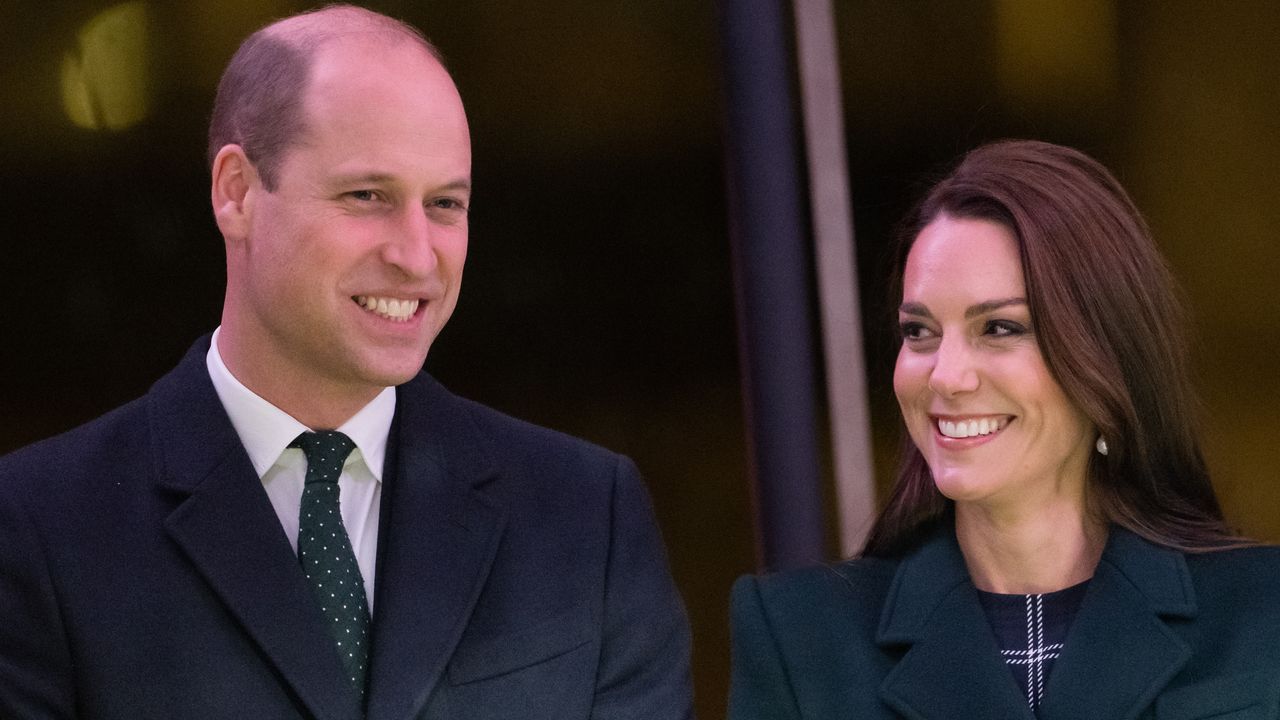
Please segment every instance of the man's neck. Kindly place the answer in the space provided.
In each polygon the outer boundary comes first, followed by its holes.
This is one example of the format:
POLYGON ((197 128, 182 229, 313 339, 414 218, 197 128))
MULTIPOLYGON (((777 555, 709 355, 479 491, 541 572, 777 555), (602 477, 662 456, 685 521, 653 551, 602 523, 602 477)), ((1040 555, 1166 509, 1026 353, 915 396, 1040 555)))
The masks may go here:
POLYGON ((229 335, 224 326, 215 338, 215 351, 230 374, 246 388, 312 430, 337 429, 373 400, 381 392, 381 388, 353 388, 332 383, 321 383, 309 378, 300 378, 296 372, 284 367, 276 367, 268 359, 256 357, 251 361, 239 353, 233 335, 229 335))

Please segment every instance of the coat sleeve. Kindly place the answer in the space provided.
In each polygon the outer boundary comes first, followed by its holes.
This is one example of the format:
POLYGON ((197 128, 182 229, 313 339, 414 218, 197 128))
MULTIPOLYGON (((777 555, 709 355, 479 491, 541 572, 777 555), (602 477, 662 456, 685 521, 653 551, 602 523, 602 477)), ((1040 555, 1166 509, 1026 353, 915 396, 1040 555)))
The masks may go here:
POLYGON ((50 572, 49 558, 29 515, 15 497, 18 493, 12 478, 0 471, 0 718, 22 718, 26 720, 64 720, 75 717, 71 656, 50 572))
POLYGON ((690 632, 684 607, 670 574, 665 551, 648 494, 633 463, 621 457, 615 471, 611 509, 611 533, 606 572, 601 654, 591 717, 595 720, 691 720, 693 716, 690 665, 690 632))
POLYGON ((757 579, 751 576, 744 576, 734 583, 731 598, 732 630, 732 671, 729 701, 728 720, 797 720, 801 717, 791 683, 776 642, 761 598, 757 579))

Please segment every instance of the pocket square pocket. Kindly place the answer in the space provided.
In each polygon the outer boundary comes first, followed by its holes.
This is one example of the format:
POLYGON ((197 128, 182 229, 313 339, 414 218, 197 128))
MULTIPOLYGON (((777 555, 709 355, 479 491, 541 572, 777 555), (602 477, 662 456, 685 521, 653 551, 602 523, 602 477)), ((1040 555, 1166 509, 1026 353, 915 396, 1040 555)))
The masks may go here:
POLYGON ((1167 692, 1156 701, 1156 720, 1275 720, 1280 717, 1280 669, 1215 678, 1167 692))
POLYGON ((521 629, 495 636, 474 640, 464 639, 451 658, 448 669, 449 682, 455 686, 503 675, 556 658, 589 643, 594 635, 591 622, 587 613, 575 611, 561 614, 521 629))

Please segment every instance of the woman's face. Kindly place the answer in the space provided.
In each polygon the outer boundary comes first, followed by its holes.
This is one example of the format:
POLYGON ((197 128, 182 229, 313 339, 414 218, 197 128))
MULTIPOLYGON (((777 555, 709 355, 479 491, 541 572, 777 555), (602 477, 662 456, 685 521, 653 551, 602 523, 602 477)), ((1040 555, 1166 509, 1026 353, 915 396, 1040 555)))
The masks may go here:
POLYGON ((899 317, 903 339, 895 367, 894 387, 908 431, 928 464, 940 493, 954 501, 979 503, 996 508, 1036 507, 1057 495, 1082 493, 1095 432, 1087 419, 1066 396, 1044 363, 1026 300, 1025 285, 1015 238, 1005 226, 987 220, 957 219, 942 214, 919 233, 907 258, 899 317))

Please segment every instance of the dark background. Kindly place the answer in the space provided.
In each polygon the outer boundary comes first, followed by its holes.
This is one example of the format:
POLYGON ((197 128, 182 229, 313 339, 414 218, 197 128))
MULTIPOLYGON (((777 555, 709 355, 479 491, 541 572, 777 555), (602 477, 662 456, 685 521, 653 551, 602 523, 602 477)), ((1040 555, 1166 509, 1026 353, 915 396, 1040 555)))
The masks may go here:
MULTIPOLYGON (((698 712, 707 719, 722 716, 728 675, 727 590, 734 577, 754 568, 721 153, 722 109, 715 5, 687 0, 480 0, 447 3, 389 0, 368 5, 420 25, 443 50, 466 102, 473 131, 475 191, 466 282, 459 309, 432 352, 427 366, 453 390, 513 414, 596 441, 635 457, 650 483, 675 573, 693 618, 698 712)), ((883 285, 885 247, 894 223, 929 178, 970 147, 1001 136, 1034 137, 1076 145, 1113 168, 1144 210, 1189 298, 1206 419, 1206 447, 1228 515, 1249 534, 1280 540, 1279 444, 1280 258, 1274 231, 1280 224, 1280 5, 1268 0, 1225 3, 1087 0, 835 1, 880 482, 888 477, 898 428, 889 382, 893 352, 883 285)), ((293 2, 201 0, 183 3, 8 0, 0 8, 0 255, 0 452, 68 428, 142 393, 218 320, 224 276, 221 242, 211 219, 203 156, 205 124, 218 74, 242 37, 267 20, 304 8, 293 2), (73 111, 88 96, 91 110, 73 111)))

